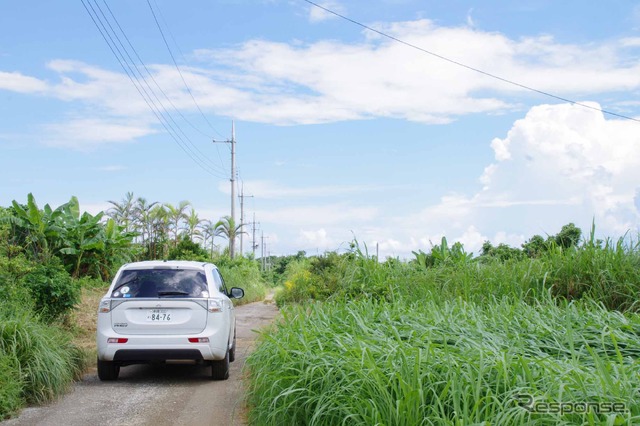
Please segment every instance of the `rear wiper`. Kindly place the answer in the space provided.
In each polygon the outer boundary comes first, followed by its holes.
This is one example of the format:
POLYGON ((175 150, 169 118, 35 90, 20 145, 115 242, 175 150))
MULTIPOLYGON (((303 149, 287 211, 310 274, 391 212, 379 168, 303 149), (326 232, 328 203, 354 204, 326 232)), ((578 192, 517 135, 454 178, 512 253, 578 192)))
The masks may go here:
POLYGON ((158 296, 170 296, 174 295, 179 296, 187 296, 191 293, 183 291, 172 290, 170 291, 158 291, 158 296))

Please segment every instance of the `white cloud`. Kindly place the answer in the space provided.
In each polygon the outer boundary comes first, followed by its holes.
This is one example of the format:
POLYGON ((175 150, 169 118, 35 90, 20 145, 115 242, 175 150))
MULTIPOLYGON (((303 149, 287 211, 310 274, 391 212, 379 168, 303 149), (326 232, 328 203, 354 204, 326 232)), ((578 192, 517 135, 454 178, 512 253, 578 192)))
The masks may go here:
POLYGON ((150 127, 140 123, 135 123, 124 121, 119 122, 111 120, 86 118, 87 119, 75 119, 59 124, 47 125, 47 134, 50 135, 45 140, 45 144, 51 146, 64 147, 79 150, 91 150, 103 144, 117 142, 121 143, 130 142, 137 138, 157 132, 150 127))
POLYGON ((316 230, 300 230, 299 234, 298 243, 303 247, 308 247, 320 249, 325 250, 335 250, 338 244, 335 240, 329 238, 327 231, 323 228, 316 230))
MULTIPOLYGON (((349 43, 323 40, 311 43, 252 40, 231 48, 195 51, 194 57, 202 66, 182 67, 182 72, 203 112, 234 117, 242 120, 283 125, 317 123, 385 117, 428 123, 447 123, 462 115, 478 113, 496 113, 514 109, 525 90, 458 66, 364 30, 361 40, 349 43)), ((443 27, 425 19, 413 21, 371 24, 393 36, 460 62, 541 90, 564 96, 620 92, 622 96, 614 102, 630 101, 625 94, 640 88, 640 62, 631 48, 637 45, 637 38, 624 38, 598 44, 562 44, 547 36, 512 39, 500 33, 488 32, 468 27, 443 27)), ((79 61, 54 60, 46 64, 59 78, 48 83, 36 78, 16 73, 0 72, 0 89, 43 94, 91 108, 94 114, 115 119, 136 118, 148 124, 156 119, 125 74, 105 70, 79 61)), ((167 110, 174 114, 173 107, 188 114, 198 111, 174 66, 162 64, 147 64, 155 80, 147 81, 167 110), (171 102, 155 87, 159 84, 171 102)), ((496 151, 498 158, 506 158, 508 146, 496 151)), ((326 4, 339 10, 339 4, 326 4)))
POLYGON ((468 252, 479 252, 483 241, 488 240, 495 244, 505 243, 517 247, 534 234, 549 235, 559 232, 562 225, 573 222, 588 233, 593 219, 599 235, 615 238, 630 230, 633 236, 640 226, 640 126, 631 120, 606 119, 601 112, 582 108, 575 105, 542 105, 532 108, 523 119, 517 120, 504 138, 495 138, 491 144, 499 160, 487 166, 480 178, 481 187, 474 194, 444 194, 438 203, 404 215, 382 209, 378 211, 375 223, 386 223, 386 228, 356 228, 356 236, 366 242, 380 242, 381 256, 392 255, 411 257, 411 250, 429 250, 432 244, 439 244, 441 236, 446 236, 450 245, 459 240, 468 252))
POLYGON ((640 189, 640 127, 633 121, 606 119, 600 112, 566 104, 562 105, 543 105, 532 108, 524 118, 515 122, 505 138, 493 140, 491 144, 498 161, 486 167, 481 179, 482 189, 474 195, 450 195, 442 197, 441 202, 398 222, 425 223, 419 232, 426 234, 443 231, 446 236, 459 235, 460 230, 467 229, 459 238, 472 244, 474 248, 484 235, 493 235, 495 243, 506 242, 518 245, 533 234, 557 233, 563 224, 574 222, 587 230, 593 218, 600 232, 606 235, 621 235, 628 230, 636 231, 640 223, 640 212, 636 204, 636 195, 640 189))
POLYGON ((0 90, 7 90, 22 93, 32 93, 45 92, 48 87, 46 82, 30 76, 26 76, 16 72, 4 72, 0 71, 0 90))
MULTIPOLYGON (((523 89, 452 64, 365 30, 363 42, 348 44, 336 41, 323 41, 307 44, 290 44, 255 39, 230 49, 198 51, 199 58, 225 64, 236 79, 230 80, 236 103, 230 105, 230 114, 247 120, 283 124, 317 123, 342 120, 388 117, 431 123, 446 123, 460 115, 483 112, 500 112, 513 107, 506 97, 524 93, 523 89)), ((577 93, 622 92, 639 88, 640 61, 626 52, 619 42, 596 45, 571 45, 558 43, 551 37, 532 37, 515 40, 498 33, 485 32, 466 27, 439 27, 427 20, 375 25, 393 36, 469 65, 541 90, 567 96, 577 93)))

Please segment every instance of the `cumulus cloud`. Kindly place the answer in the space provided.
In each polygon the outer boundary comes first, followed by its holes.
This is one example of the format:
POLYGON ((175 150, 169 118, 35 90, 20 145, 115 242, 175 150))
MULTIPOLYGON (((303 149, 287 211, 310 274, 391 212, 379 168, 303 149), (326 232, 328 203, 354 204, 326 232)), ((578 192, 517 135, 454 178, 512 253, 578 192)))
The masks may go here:
POLYGON ((323 250, 335 250, 339 243, 338 243, 328 236, 327 231, 323 228, 315 230, 300 230, 299 234, 298 243, 303 247, 308 247, 315 248, 323 250))
POLYGON ((494 139, 491 144, 497 161, 487 166, 481 178, 482 189, 471 195, 450 195, 442 197, 441 202, 410 217, 411 222, 430 224, 421 232, 443 231, 447 236, 454 235, 475 247, 485 235, 492 237, 492 241, 518 245, 533 234, 556 234, 564 223, 573 222, 587 230, 593 219, 603 235, 619 236, 629 230, 636 232, 640 224, 639 196, 640 192, 640 127, 634 121, 615 119, 606 119, 601 112, 582 108, 576 105, 541 105, 532 108, 523 119, 516 121, 505 137, 494 139))
POLYGON ((4 72, 0 71, 0 90, 7 90, 22 93, 33 93, 44 92, 47 90, 48 86, 46 82, 31 76, 26 76, 17 72, 4 72))
MULTIPOLYGON (((199 105, 207 113, 234 117, 241 120, 282 125, 319 123, 376 118, 392 118, 432 124, 447 123, 462 115, 500 112, 517 108, 525 90, 459 66, 364 30, 359 41, 321 40, 309 43, 295 42, 287 43, 256 39, 224 49, 200 49, 192 55, 198 66, 182 66, 182 73, 199 105)), ((538 36, 513 39, 499 33, 482 31, 468 26, 444 28, 425 18, 412 21, 377 23, 371 25, 407 42, 469 65, 541 90, 565 96, 618 92, 616 103, 634 101, 624 94, 640 88, 640 61, 634 53, 637 37, 583 45, 559 43, 550 36, 538 36)), ((53 60, 46 65, 58 78, 46 82, 35 77, 13 72, 0 72, 0 89, 50 96, 72 103, 80 110, 92 109, 93 115, 115 118, 134 117, 147 123, 157 120, 126 75, 74 60, 53 60)), ((175 115, 174 107, 183 113, 195 113, 197 109, 174 66, 165 64, 147 64, 154 79, 148 77, 144 86, 155 91, 154 101, 175 115)), ((496 146, 496 157, 506 157, 510 152, 507 146, 496 146)), ((339 4, 326 4, 339 10, 339 4)))
POLYGON ((71 148, 79 150, 91 150, 103 144, 117 142, 119 143, 130 142, 140 137, 151 134, 156 132, 150 126, 132 122, 131 121, 85 118, 87 119, 75 119, 59 124, 54 124, 47 126, 47 133, 49 136, 44 140, 45 144, 52 146, 71 148))
MULTIPOLYGON (((523 89, 452 64, 364 30, 362 41, 353 43, 334 41, 289 44, 262 40, 252 40, 231 49, 199 50, 196 56, 204 62, 227 65, 226 73, 236 78, 227 80, 232 88, 245 96, 229 106, 233 115, 247 120, 283 124, 319 123, 342 120, 389 117, 429 123, 445 123, 465 114, 502 111, 515 107, 508 97, 523 94, 523 89)), ((439 27, 428 19, 414 21, 376 24, 375 27, 408 42, 472 66, 542 90, 568 96, 578 93, 598 93, 632 90, 639 87, 640 62, 615 41, 598 45, 578 45, 562 44, 547 36, 531 37, 515 40, 498 33, 485 32, 467 27, 439 27)))
MULTIPOLYGON (((636 122, 618 119, 607 119, 601 112, 568 104, 535 106, 521 119, 516 121, 506 135, 495 139, 489 145, 495 153, 495 162, 487 165, 479 180, 481 185, 476 192, 468 194, 444 194, 438 203, 426 207, 419 211, 402 215, 380 209, 377 220, 390 226, 366 229, 361 233, 366 241, 378 241, 383 255, 411 256, 413 250, 429 250, 432 244, 439 244, 442 236, 446 236, 450 244, 456 241, 463 242, 467 251, 478 253, 483 241, 488 240, 495 244, 505 243, 517 247, 534 234, 547 235, 558 233, 563 224, 573 222, 587 232, 593 220, 600 235, 615 237, 630 231, 634 234, 640 228, 640 127, 636 122)), ((589 104, 597 108, 598 104, 589 104)))

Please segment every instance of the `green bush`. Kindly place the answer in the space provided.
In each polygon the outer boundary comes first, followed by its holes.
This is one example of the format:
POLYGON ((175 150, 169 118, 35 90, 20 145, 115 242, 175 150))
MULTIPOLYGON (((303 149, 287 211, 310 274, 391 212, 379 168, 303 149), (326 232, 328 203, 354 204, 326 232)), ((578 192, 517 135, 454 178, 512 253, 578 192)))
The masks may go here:
POLYGON ((219 259, 215 262, 219 269, 225 281, 227 288, 235 287, 239 287, 243 289, 245 293, 244 298, 236 301, 236 304, 243 304, 263 300, 266 294, 266 287, 260 271, 259 266, 257 261, 240 257, 238 257, 232 260, 228 259, 225 260, 219 259))
POLYGON ((22 253, 20 255, 10 258, 0 255, 0 300, 10 304, 15 304, 21 306, 32 306, 32 301, 29 289, 22 284, 23 277, 29 273, 36 265, 36 264, 27 260, 22 253))
POLYGON ((69 312, 78 303, 80 296, 80 287, 76 281, 72 280, 58 259, 53 258, 50 262, 38 265, 23 278, 23 282, 26 288, 30 291, 34 304, 36 312, 42 316, 45 320, 54 320, 61 317, 69 312))

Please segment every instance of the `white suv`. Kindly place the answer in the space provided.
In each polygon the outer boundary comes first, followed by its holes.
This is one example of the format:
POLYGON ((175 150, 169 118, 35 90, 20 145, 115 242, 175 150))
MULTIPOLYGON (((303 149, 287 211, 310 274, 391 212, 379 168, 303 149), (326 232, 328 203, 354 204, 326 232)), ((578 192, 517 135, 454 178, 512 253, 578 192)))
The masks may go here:
POLYGON ((97 367, 100 380, 117 380, 121 366, 167 360, 190 360, 211 365, 211 375, 214 380, 226 380, 229 375, 229 362, 234 361, 236 344, 234 308, 230 298, 242 298, 245 292, 239 288, 227 289, 223 279, 216 266, 210 263, 183 261, 145 261, 127 264, 121 267, 99 305, 97 325, 97 367))

